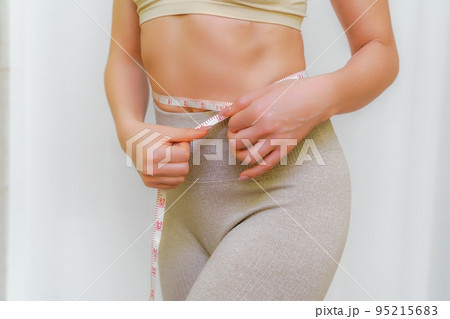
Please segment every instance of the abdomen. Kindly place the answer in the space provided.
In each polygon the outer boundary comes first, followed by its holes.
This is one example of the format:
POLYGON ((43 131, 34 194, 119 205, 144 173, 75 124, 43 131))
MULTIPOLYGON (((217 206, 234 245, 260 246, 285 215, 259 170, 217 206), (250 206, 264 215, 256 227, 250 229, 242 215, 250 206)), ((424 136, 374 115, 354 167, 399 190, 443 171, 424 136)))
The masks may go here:
MULTIPOLYGON (((305 67, 302 38, 301 34, 297 29, 275 24, 254 22, 208 15, 191 14, 189 15, 163 16, 146 22, 141 26, 141 53, 147 72, 171 95, 202 99, 225 101, 233 101, 240 96, 271 83, 285 76, 304 69, 305 67)), ((151 79, 152 89, 161 94, 167 94, 151 79)), ((160 107, 167 111, 183 111, 177 107, 164 105, 160 107)))

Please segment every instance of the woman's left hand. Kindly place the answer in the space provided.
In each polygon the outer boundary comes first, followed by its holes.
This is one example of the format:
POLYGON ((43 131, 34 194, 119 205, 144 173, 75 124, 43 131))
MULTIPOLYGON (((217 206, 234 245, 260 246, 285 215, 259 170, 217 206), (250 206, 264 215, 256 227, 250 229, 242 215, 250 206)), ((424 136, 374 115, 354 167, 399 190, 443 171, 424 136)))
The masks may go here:
POLYGON ((268 171, 276 164, 289 152, 317 125, 330 118, 333 114, 333 87, 329 82, 326 76, 318 76, 296 80, 288 80, 275 84, 271 84, 259 90, 240 97, 231 107, 228 112, 224 111, 219 113, 230 117, 227 134, 231 150, 238 160, 247 164, 259 163, 240 174, 240 179, 254 178, 268 171))

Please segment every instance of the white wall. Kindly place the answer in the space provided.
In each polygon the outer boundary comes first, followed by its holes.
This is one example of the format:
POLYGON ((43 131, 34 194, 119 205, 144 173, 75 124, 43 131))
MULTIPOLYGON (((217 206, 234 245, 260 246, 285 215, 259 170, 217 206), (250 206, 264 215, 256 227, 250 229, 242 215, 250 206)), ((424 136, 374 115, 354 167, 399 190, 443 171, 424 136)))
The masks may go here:
POLYGON ((7 204, 8 186, 7 153, 8 131, 8 122, 9 84, 9 77, 8 34, 8 1, 4 0, 0 0, 0 300, 4 300, 6 291, 5 285, 6 279, 6 261, 4 257, 6 254, 6 242, 7 204))
MULTIPOLYGON (((151 224, 155 192, 142 186, 137 174, 125 165, 125 160, 118 144, 103 88, 103 74, 109 40, 103 32, 73 1, 11 1, 11 54, 12 80, 10 126, 10 205, 7 297, 11 300, 73 300, 151 224)), ((401 72, 395 84, 375 102, 358 112, 338 116, 332 119, 351 168, 353 207, 349 236, 341 265, 376 299, 448 299, 450 283, 446 269, 450 269, 449 250, 450 170, 446 165, 450 154, 448 119, 449 83, 449 44, 442 40, 448 38, 450 29, 447 17, 450 12, 450 3, 443 0, 430 0, 425 7, 417 0, 390 1, 401 58, 401 72)), ((150 231, 82 298, 101 300, 148 300, 150 231)), ((327 0, 311 0, 303 31, 310 64, 342 31, 327 0)), ((368 296, 342 271, 338 271, 326 299, 333 300, 368 300, 368 296)), ((343 66, 349 55, 344 37, 317 64, 309 73, 318 74, 343 66)), ((110 30, 112 0, 78 1, 105 29, 110 30)))
MULTIPOLYGON (((344 268, 377 299, 390 300, 450 299, 450 277, 443 269, 449 269, 450 225, 449 221, 450 205, 450 170, 446 165, 450 152, 449 141, 450 129, 445 122, 449 114, 450 94, 448 90, 450 43, 444 40, 450 37, 450 26, 447 18, 450 11, 450 3, 439 0, 427 1, 426 7, 417 0, 390 1, 391 11, 400 57, 400 73, 395 83, 381 97, 360 111, 335 117, 333 121, 349 162, 352 180, 353 192, 351 229, 342 261, 344 268)), ((336 37, 337 32, 332 32, 328 25, 334 25, 330 6, 323 1, 310 1, 311 9, 327 18, 308 25, 306 46, 315 50, 319 38, 323 49, 336 37)), ((359 287, 352 283, 343 271, 339 271, 326 298, 332 300, 366 298, 359 287)), ((334 60, 344 48, 338 47, 323 59, 316 71, 321 73, 339 66, 344 61, 334 60)), ((310 59, 318 55, 319 51, 308 51, 310 59)))
MULTIPOLYGON (((8 299, 59 300, 71 300, 77 298, 100 273, 151 223, 154 192, 142 186, 136 172, 125 166, 125 158, 118 145, 112 120, 104 94, 103 77, 109 42, 104 33, 71 1, 47 1, 15 1, 11 3, 12 60, 11 159, 11 184, 8 269, 8 299)), ((85 295, 84 299, 147 299, 149 279, 148 267, 150 232, 85 295)), ((111 1, 82 2, 103 26, 110 29, 111 1)))

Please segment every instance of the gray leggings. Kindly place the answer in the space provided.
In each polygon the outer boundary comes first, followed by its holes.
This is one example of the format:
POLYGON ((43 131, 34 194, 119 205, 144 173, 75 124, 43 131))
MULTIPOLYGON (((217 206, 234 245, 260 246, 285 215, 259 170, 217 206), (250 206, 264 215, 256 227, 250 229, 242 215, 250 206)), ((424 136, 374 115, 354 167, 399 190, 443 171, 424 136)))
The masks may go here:
MULTIPOLYGON (((335 273, 345 245, 349 226, 351 193, 349 172, 343 152, 329 120, 317 126, 287 156, 287 165, 277 164, 268 172, 254 179, 238 181, 239 173, 251 166, 229 164, 229 148, 226 134, 228 119, 213 127, 205 138, 191 142, 190 169, 185 182, 175 189, 168 191, 164 224, 160 246, 159 265, 163 300, 323 300, 335 273), (204 139, 220 139, 222 143, 214 142, 223 151, 223 160, 208 160, 202 155, 218 153, 215 145, 201 145, 200 163, 194 162, 193 151, 199 143, 204 144, 204 139)), ((154 103, 157 124, 176 127, 196 127, 195 123, 191 116, 199 123, 215 115, 214 111, 190 113, 174 113, 163 111, 154 103)))

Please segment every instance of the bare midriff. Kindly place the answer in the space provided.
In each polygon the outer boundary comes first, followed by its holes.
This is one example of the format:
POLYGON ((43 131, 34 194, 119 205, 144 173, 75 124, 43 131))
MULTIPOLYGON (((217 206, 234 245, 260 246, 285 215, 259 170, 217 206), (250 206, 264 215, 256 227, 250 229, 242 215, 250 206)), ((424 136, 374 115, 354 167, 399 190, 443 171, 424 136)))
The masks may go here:
MULTIPOLYGON (((160 94, 190 98, 233 102, 239 97, 269 84, 288 75, 305 69, 305 64, 302 35, 299 30, 278 24, 255 22, 202 14, 190 14, 158 17, 143 23, 141 27, 141 53, 145 68, 151 76, 150 82, 152 90, 160 94)), ((155 102, 163 110, 169 112, 184 112, 181 107, 166 105, 155 102)), ((205 111, 200 109, 184 107, 187 112, 205 111)))

